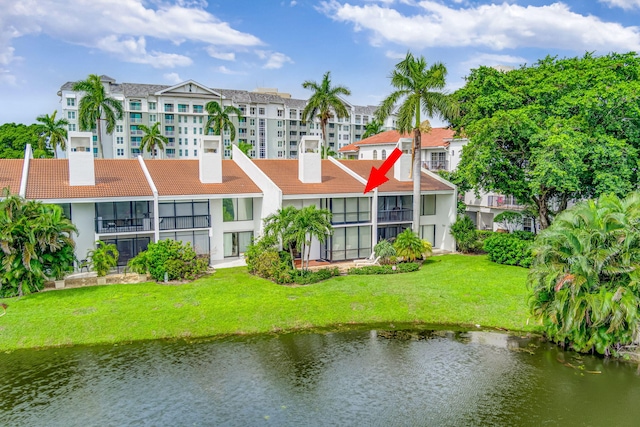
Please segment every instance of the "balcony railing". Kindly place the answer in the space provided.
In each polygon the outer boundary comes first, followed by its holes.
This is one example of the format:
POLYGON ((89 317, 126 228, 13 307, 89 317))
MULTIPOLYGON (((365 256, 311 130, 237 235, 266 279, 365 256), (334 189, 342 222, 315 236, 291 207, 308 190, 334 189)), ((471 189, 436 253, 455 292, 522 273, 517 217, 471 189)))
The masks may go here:
POLYGON ((98 217, 95 221, 96 232, 102 234, 111 233, 134 232, 154 231, 152 218, 140 218, 118 219, 113 219, 98 217))
POLYGON ((175 131, 165 131, 165 136, 173 136, 175 135, 175 131))
POLYGON ((173 112, 174 110, 173 106, 169 105, 165 105, 164 108, 164 112, 173 112))
POLYGON ((429 170, 449 170, 449 161, 447 160, 441 160, 435 161, 431 160, 433 161, 423 161, 422 163, 422 167, 429 170))
POLYGON ((136 117, 131 117, 130 119, 130 123, 142 123, 142 118, 136 117))
POLYGON ((378 211, 378 223, 391 222, 404 222, 413 220, 413 209, 408 209, 397 208, 390 210, 384 210, 378 211))
POLYGON ((210 215, 196 215, 194 216, 180 216, 164 217, 160 217, 160 222, 159 229, 162 230, 185 229, 200 228, 206 228, 210 227, 210 215))
POLYGON ((511 196, 497 195, 492 196, 488 196, 488 206, 497 208, 506 209, 517 209, 521 210, 525 208, 525 206, 519 203, 515 197, 511 196))
POLYGON ((165 119, 165 124, 174 124, 175 122, 175 120, 173 119, 165 119))
POLYGON ((144 132, 141 130, 131 130, 130 133, 132 135, 144 135, 144 132))

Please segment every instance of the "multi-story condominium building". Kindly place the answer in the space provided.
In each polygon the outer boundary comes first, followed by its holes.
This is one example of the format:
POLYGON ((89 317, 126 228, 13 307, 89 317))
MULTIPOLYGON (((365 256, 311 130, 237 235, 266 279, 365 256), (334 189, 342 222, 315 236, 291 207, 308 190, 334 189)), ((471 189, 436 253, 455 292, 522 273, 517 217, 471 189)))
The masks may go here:
MULTIPOLYGON (((279 92, 275 89, 260 89, 252 92, 241 90, 213 89, 191 80, 172 86, 148 84, 118 83, 108 76, 101 76, 107 95, 122 102, 125 116, 117 122, 114 134, 102 134, 103 158, 125 159, 134 158, 141 154, 147 158, 149 154, 140 152, 140 144, 143 133, 137 125, 143 124, 149 126, 159 121, 161 131, 168 139, 165 149, 157 153, 159 158, 198 159, 198 147, 206 131, 207 113, 204 105, 213 100, 224 106, 232 105, 242 110, 242 118, 231 116, 237 131, 233 142, 228 131, 223 136, 224 158, 231 158, 231 144, 245 143, 251 144, 250 157, 260 159, 273 159, 296 158, 298 154, 298 144, 303 136, 319 136, 321 131, 318 119, 306 122, 302 120, 302 112, 307 104, 306 100, 292 99, 289 94, 279 92)), ((372 120, 376 107, 352 105, 343 101, 350 114, 348 118, 332 118, 327 127, 327 143, 336 152, 344 146, 361 139, 365 125, 372 120)), ((69 122, 68 131, 79 131, 79 102, 83 94, 72 90, 73 82, 66 82, 58 93, 62 107, 63 115, 69 122)), ((395 116, 391 116, 385 123, 386 129, 395 128, 395 116)))
POLYGON ((439 249, 454 250, 454 242, 448 230, 456 217, 456 187, 431 172, 423 170, 421 198, 422 207, 420 217, 414 219, 412 208, 412 182, 406 179, 411 156, 406 154, 398 161, 389 181, 372 192, 362 194, 372 166, 379 167, 382 161, 322 160, 319 150, 321 139, 306 136, 297 144, 298 159, 251 159, 234 146, 232 159, 223 159, 223 143, 220 136, 203 136, 196 148, 199 154, 196 159, 179 160, 175 159, 149 160, 140 156, 135 159, 95 159, 91 132, 69 132, 66 159, 32 159, 28 147, 24 160, 0 160, 0 186, 31 200, 60 204, 80 232, 75 236, 77 257, 82 260, 98 240, 116 244, 122 265, 153 242, 168 238, 192 243, 198 253, 208 255, 212 264, 242 255, 252 238, 261 234, 264 219, 286 205, 302 206, 313 205, 331 210, 335 231, 324 244, 313 241, 310 258, 337 261, 368 257, 379 239, 392 237, 419 221, 421 235, 439 249))
MULTIPOLYGON (((433 128, 429 133, 422 133, 420 155, 423 168, 432 171, 444 170, 449 171, 455 170, 459 164, 464 146, 470 141, 466 138, 456 138, 453 130, 445 128, 433 128)), ((494 221, 494 217, 507 210, 514 211, 522 211, 525 207, 511 196, 490 192, 483 192, 477 195, 473 190, 460 195, 466 206, 466 213, 472 220, 478 229, 499 230, 504 225, 494 221)), ((412 139, 412 134, 402 134, 394 130, 390 130, 353 143, 338 150, 344 157, 356 159, 385 159, 403 138, 412 139)), ((524 216, 522 228, 527 231, 535 231, 536 226, 534 218, 524 216)))

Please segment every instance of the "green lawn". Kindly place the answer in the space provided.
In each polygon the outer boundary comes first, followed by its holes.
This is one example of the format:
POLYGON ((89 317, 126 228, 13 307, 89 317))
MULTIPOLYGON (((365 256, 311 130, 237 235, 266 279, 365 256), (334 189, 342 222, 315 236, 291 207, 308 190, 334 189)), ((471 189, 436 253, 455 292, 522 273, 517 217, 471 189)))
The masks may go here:
POLYGON ((246 334, 354 324, 411 323, 477 325, 523 331, 538 329, 528 320, 526 279, 527 269, 492 264, 483 256, 446 255, 431 258, 419 272, 388 276, 343 276, 320 283, 301 287, 282 286, 248 275, 245 268, 222 269, 210 276, 185 285, 138 284, 99 286, 39 293, 18 299, 2 300, 8 305, 7 314, 0 318, 0 350, 67 345, 105 343, 175 337, 197 337, 233 334, 246 334))

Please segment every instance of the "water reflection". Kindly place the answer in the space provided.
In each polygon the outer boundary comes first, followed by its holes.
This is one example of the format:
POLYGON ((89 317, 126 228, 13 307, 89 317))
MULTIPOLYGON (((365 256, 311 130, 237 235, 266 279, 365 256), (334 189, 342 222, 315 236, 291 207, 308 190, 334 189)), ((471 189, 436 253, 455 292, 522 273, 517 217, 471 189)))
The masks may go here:
POLYGON ((0 355, 0 413, 1 425, 66 426, 117 425, 216 425, 241 426, 262 425, 321 426, 328 425, 406 426, 445 425, 637 425, 640 378, 632 365, 569 353, 533 339, 487 332, 403 331, 376 330, 318 334, 294 334, 193 342, 151 342, 132 345, 28 351, 0 355))

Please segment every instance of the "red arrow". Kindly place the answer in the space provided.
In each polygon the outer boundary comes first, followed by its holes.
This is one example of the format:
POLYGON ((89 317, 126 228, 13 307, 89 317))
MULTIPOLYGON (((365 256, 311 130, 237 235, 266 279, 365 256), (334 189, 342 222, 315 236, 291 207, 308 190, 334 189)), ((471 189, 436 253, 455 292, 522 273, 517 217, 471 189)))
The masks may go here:
POLYGON ((388 181, 386 175, 393 165, 400 157, 402 155, 402 151, 397 146, 390 155, 384 162, 379 169, 372 167, 369 178, 364 191, 364 194, 372 190, 388 181))

